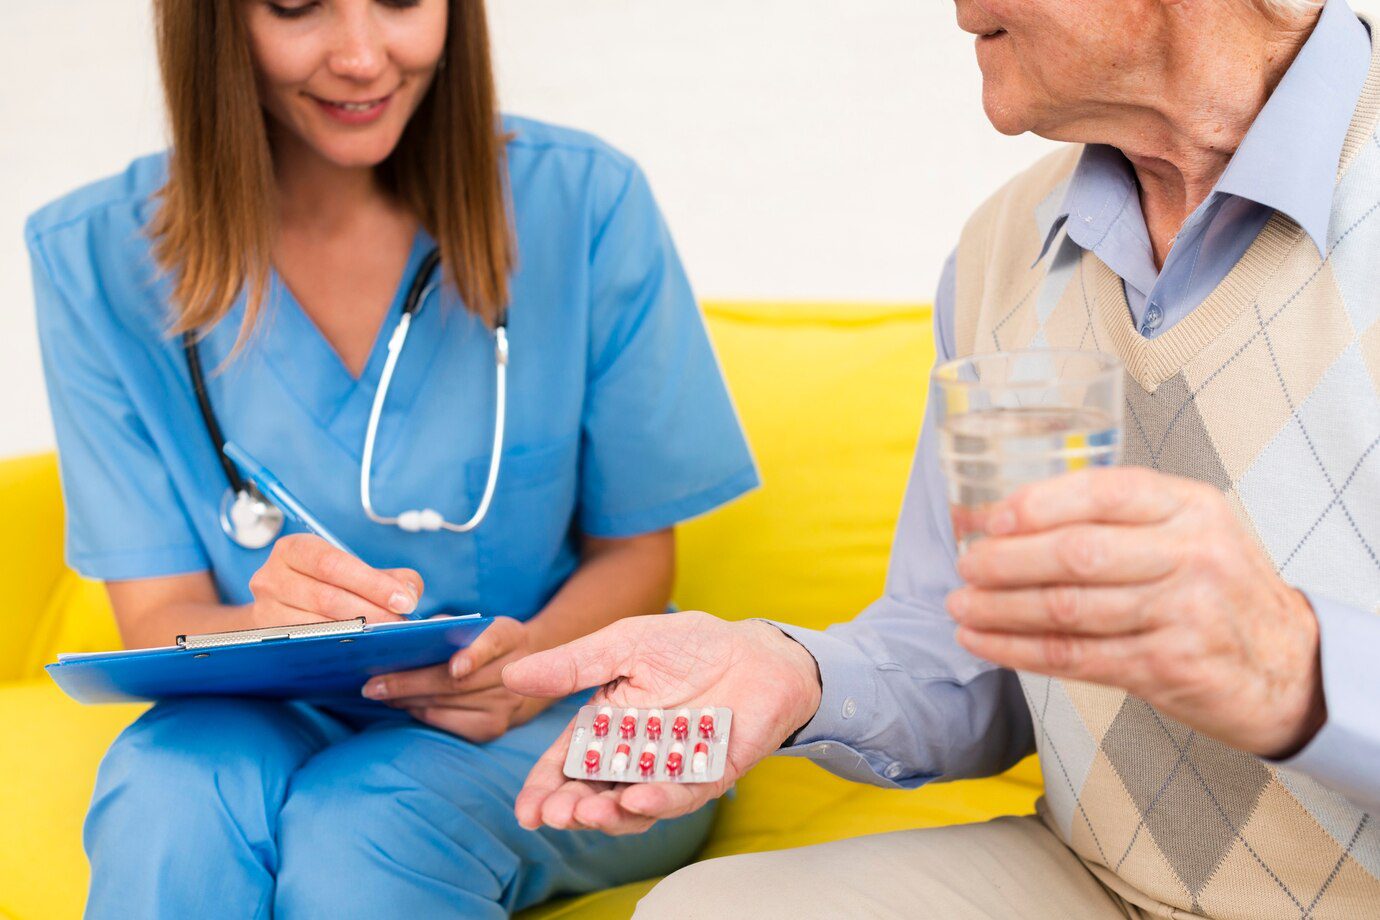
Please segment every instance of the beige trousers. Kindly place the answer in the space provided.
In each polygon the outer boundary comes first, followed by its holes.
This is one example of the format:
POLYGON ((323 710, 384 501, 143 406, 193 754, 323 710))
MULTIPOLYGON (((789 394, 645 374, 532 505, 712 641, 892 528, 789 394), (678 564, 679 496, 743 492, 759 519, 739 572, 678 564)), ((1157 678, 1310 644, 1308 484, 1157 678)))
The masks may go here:
POLYGON ((1001 818, 985 823, 879 834, 795 849, 727 857, 692 864, 663 880, 638 905, 634 920, 730 920, 741 917, 756 920, 841 920, 855 917, 918 920, 1140 920, 1191 916, 1151 902, 1140 908, 1109 888, 1035 816, 1001 818))

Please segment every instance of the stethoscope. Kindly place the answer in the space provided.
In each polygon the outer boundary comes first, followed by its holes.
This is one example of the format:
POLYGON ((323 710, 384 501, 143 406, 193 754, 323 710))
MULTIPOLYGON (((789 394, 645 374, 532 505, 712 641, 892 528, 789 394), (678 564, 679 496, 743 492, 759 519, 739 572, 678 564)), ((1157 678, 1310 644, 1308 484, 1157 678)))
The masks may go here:
MULTIPOLYGON (((439 511, 429 508, 400 511, 395 517, 376 513, 371 497, 370 484, 377 429, 392 377, 405 344, 412 319, 440 284, 431 278, 440 262, 439 250, 433 249, 426 255, 411 282, 397 326, 390 337, 387 356, 369 416, 360 470, 360 499, 365 515, 375 523, 394 526, 408 532, 472 532, 486 517, 492 504, 500 469, 506 417, 506 371, 510 356, 506 330, 506 313, 501 314, 495 327, 496 399, 493 441, 485 490, 471 518, 460 524, 448 522, 439 511)), ((260 549, 272 542, 282 531, 285 514, 244 477, 224 452, 226 441, 209 398, 195 333, 183 334, 183 349, 202 420, 229 485, 220 505, 220 526, 230 540, 245 549, 260 549)))

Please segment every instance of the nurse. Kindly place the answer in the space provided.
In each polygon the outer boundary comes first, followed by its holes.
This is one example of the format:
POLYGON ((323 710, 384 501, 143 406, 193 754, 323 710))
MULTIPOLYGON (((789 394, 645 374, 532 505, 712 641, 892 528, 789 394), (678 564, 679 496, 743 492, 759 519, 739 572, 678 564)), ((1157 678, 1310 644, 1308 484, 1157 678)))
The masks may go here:
POLYGON ((629 160, 587 135, 496 114, 483 4, 477 0, 159 0, 155 5, 172 148, 47 206, 27 223, 41 340, 61 460, 71 565, 105 583, 128 646, 170 644, 174 635, 363 615, 373 620, 473 610, 501 618, 475 645, 440 667, 371 680, 358 698, 328 705, 207 699, 158 704, 119 737, 102 763, 84 837, 92 868, 88 917, 500 917, 558 894, 585 891, 669 871, 694 854, 712 818, 705 810, 635 838, 518 828, 513 800, 532 764, 570 719, 579 699, 550 704, 513 695, 498 680, 502 664, 629 616, 665 610, 672 578, 673 526, 753 488, 757 478, 684 274, 644 177, 629 160), (363 562, 299 532, 250 550, 229 539, 220 522, 227 479, 198 410, 181 333, 191 332, 223 435, 263 461, 363 562), (500 472, 488 516, 471 532, 409 532, 370 520, 361 507, 359 475, 369 413, 406 292, 430 250, 439 249, 441 284, 417 312, 378 424, 369 486, 379 515, 432 507, 455 523, 471 517, 486 491, 497 401, 495 327, 505 313, 511 356, 500 472))

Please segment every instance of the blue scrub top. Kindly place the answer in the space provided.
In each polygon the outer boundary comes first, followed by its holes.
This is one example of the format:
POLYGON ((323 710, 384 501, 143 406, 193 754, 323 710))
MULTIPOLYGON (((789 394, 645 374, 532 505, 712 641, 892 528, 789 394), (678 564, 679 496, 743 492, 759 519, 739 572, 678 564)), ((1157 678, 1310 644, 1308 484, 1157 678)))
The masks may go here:
MULTIPOLYGON (((415 567, 427 582, 418 615, 464 610, 526 618, 538 612, 578 565, 578 536, 625 537, 669 527, 753 489, 759 480, 682 267, 644 175, 628 158, 582 133, 513 117, 508 155, 519 264, 512 283, 508 415, 501 473, 489 517, 471 534, 411 533, 369 522, 360 506, 358 480, 367 417, 407 285, 432 241, 419 234, 400 288, 361 377, 356 380, 275 275, 260 326, 241 355, 215 374, 233 346, 243 315, 242 299, 201 345, 211 398, 225 435, 262 461, 333 531, 374 567, 415 567)), ((237 547, 219 528, 219 509, 227 484, 196 406, 179 338, 169 336, 169 280, 158 273, 146 231, 166 176, 166 157, 137 159, 124 173, 72 193, 32 215, 25 230, 32 259, 40 338, 57 438, 66 508, 69 564, 89 578, 124 581, 211 569, 225 603, 249 602, 248 581, 269 554, 237 547)), ((493 337, 447 287, 416 315, 379 424, 371 497, 380 513, 432 506, 453 522, 469 519, 485 487, 493 429, 495 375, 493 337)))

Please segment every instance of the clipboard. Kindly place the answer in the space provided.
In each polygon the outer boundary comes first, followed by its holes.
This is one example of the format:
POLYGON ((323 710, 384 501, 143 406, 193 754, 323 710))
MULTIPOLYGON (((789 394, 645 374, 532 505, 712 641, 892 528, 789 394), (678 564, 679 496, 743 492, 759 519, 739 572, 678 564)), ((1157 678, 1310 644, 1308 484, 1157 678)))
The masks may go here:
POLYGON ((178 637, 176 646, 139 650, 61 655, 44 669, 70 698, 84 704, 148 701, 197 696, 236 696, 272 699, 331 700, 357 697, 369 677, 438 664, 471 643, 493 620, 476 614, 384 623, 366 623, 365 618, 178 637))

